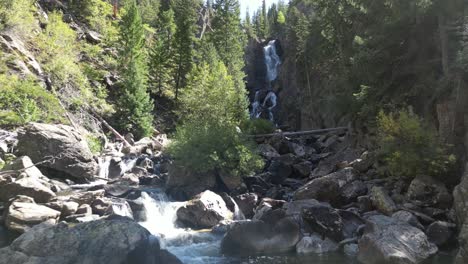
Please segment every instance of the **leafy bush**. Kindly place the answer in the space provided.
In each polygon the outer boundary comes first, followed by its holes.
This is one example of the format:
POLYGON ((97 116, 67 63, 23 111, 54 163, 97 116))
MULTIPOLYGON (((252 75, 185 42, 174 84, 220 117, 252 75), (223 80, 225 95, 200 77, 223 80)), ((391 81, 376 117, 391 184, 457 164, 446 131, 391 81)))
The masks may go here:
POLYGON ((254 120, 249 120, 242 122, 241 126, 241 130, 246 134, 252 135, 267 134, 273 133, 275 131, 275 127, 273 123, 268 120, 264 119, 252 119, 254 120))
POLYGON ((71 8, 85 20, 92 30, 94 30, 102 34, 107 40, 112 41, 116 40, 118 33, 117 27, 112 19, 113 11, 113 6, 109 2, 101 0, 81 0, 79 1, 72 1, 71 8))
POLYGON ((233 176, 238 176, 247 175, 263 167, 263 160, 254 152, 253 143, 249 141, 238 132, 234 126, 226 126, 218 124, 215 122, 204 123, 188 122, 177 128, 174 144, 173 142, 168 150, 173 156, 177 163, 192 171, 201 173, 213 171, 217 172, 222 171, 228 172, 233 176))
POLYGON ((32 121, 55 122, 59 122, 64 121, 63 116, 63 111, 56 97, 31 80, 21 80, 14 76, 0 75, 0 125, 9 127, 20 126, 32 121))
POLYGON ((222 172, 235 176, 247 175, 262 167, 263 163, 262 159, 255 153, 252 142, 248 141, 236 128, 242 121, 238 116, 243 116, 246 110, 237 108, 239 100, 245 100, 244 95, 238 92, 232 79, 223 63, 214 61, 212 65, 203 64, 193 70, 188 82, 188 86, 181 97, 181 104, 182 123, 178 126, 174 141, 169 150, 173 155, 179 165, 198 173, 211 172, 222 172))
POLYGON ((88 146, 93 154, 95 154, 99 153, 103 150, 103 146, 101 140, 97 137, 91 134, 90 134, 86 136, 86 139, 88 146))
POLYGON ((406 110, 388 114, 381 112, 378 117, 378 133, 379 131, 378 143, 381 157, 385 163, 385 171, 393 176, 404 177, 414 177, 422 174, 427 175, 438 176, 451 170, 456 160, 455 155, 448 155, 448 147, 440 142, 437 136, 435 129, 426 124, 421 118, 411 112, 406 110))
POLYGON ((39 28, 39 25, 36 20, 34 16, 36 9, 34 4, 36 0, 0 0, 0 29, 7 27, 11 28, 18 36, 26 38, 30 37, 33 30, 39 28))

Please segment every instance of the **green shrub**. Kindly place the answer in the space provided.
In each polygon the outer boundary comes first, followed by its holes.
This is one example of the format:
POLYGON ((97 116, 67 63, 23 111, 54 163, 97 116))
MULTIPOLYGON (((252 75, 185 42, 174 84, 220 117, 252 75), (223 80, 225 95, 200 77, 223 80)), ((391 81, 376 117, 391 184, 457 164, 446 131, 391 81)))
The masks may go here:
POLYGON ((257 170, 262 168, 263 164, 263 160, 254 152, 254 145, 239 133, 234 126, 228 126, 220 125, 215 122, 206 123, 188 122, 178 127, 173 143, 169 146, 169 151, 173 156, 178 164, 190 170, 198 173, 223 171, 228 173, 233 176, 243 176, 248 175, 257 170))
POLYGON ((88 146, 93 154, 95 154, 100 153, 103 149, 102 141, 97 137, 94 135, 90 134, 86 136, 86 139, 88 146))
POLYGON ((74 1, 70 4, 75 13, 80 15, 90 27, 91 29, 96 31, 102 34, 108 41, 112 41, 116 40, 118 33, 117 27, 115 23, 112 18, 113 12, 113 6, 109 2, 102 0, 81 0, 77 1, 74 1))
POLYGON ((246 134, 250 135, 269 134, 274 132, 275 131, 275 127, 273 123, 268 120, 264 119, 251 119, 253 120, 249 120, 242 122, 241 126, 241 130, 246 134))
POLYGON ((29 122, 40 121, 49 123, 52 122, 59 122, 64 121, 63 116, 63 111, 56 97, 34 82, 30 80, 21 80, 14 76, 0 75, 0 125, 3 126, 11 127, 23 125, 29 122))
POLYGON ((39 28, 39 24, 38 24, 34 15, 37 10, 34 4, 36 0, 0 0, 0 29, 7 27, 12 29, 18 37, 29 38, 34 30, 39 28))
POLYGON ((381 111, 377 119, 379 135, 378 140, 380 155, 385 165, 383 172, 392 176, 412 178, 418 175, 424 175, 439 176, 451 170, 456 160, 455 156, 448 154, 448 147, 439 141, 436 131, 416 115, 406 110, 395 113, 386 114, 381 111))
POLYGON ((254 144, 237 131, 237 126, 243 121, 239 117, 246 116, 246 109, 239 109, 239 100, 246 100, 245 95, 238 92, 232 78, 228 73, 223 63, 214 61, 212 65, 203 64, 193 69, 188 81, 188 85, 181 96, 181 110, 182 122, 177 128, 175 139, 169 149, 175 159, 177 164, 198 173, 211 172, 228 174, 234 177, 248 175, 261 168, 264 162, 254 150, 254 144))

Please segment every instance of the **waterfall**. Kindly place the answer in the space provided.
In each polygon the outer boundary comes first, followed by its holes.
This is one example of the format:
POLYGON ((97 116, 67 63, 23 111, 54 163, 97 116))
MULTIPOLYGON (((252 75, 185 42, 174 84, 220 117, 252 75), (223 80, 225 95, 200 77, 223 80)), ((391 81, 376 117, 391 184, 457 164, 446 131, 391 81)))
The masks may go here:
POLYGON ((160 239, 161 247, 167 249, 185 263, 196 264, 207 264, 230 263, 225 260, 230 260, 220 255, 220 246, 221 236, 212 233, 208 231, 197 231, 176 227, 177 209, 184 205, 184 202, 171 202, 165 193, 161 190, 153 190, 146 192, 142 192, 140 199, 144 205, 146 213, 146 221, 139 223, 144 227, 152 234, 160 239))
POLYGON ((280 57, 278 55, 276 49, 276 40, 271 40, 264 48, 264 52, 266 68, 267 68, 266 80, 270 83, 278 78, 278 68, 281 63, 280 57))
POLYGON ((107 179, 109 174, 109 168, 112 157, 108 156, 104 156, 106 157, 99 157, 98 159, 98 163, 99 169, 98 176, 102 179, 107 179))
POLYGON ((273 111, 277 104, 277 96, 271 88, 271 83, 277 79, 278 75, 278 70, 281 63, 281 59, 277 53, 276 46, 276 40, 272 40, 263 48, 264 54, 264 60, 266 67, 266 74, 265 78, 267 82, 267 89, 261 90, 256 91, 254 100, 252 103, 251 119, 261 118, 265 118, 275 123, 273 111))

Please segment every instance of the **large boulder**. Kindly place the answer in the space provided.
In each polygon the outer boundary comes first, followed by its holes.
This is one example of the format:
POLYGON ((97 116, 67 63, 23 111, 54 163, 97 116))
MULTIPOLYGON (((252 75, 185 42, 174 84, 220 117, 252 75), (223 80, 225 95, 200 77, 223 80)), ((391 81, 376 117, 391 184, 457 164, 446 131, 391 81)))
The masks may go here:
POLYGON ((359 241, 359 248, 358 259, 365 264, 378 264, 382 263, 405 264, 420 263, 436 253, 438 249, 435 245, 429 242, 427 237, 421 230, 401 221, 382 215, 375 215, 368 218, 364 234, 359 241))
POLYGON ((25 177, 19 179, 14 181, 0 181, 0 202, 6 202, 17 195, 23 195, 31 197, 36 201, 41 203, 45 203, 57 195, 53 192, 40 181, 39 179, 25 176, 25 177))
POLYGON ((191 172, 179 166, 173 164, 169 169, 169 176, 166 183, 166 189, 168 194, 174 199, 183 201, 187 200, 196 195, 204 191, 209 189, 213 189, 216 185, 216 178, 215 174, 209 172, 202 174, 191 172))
POLYGON ((21 199, 22 200, 16 200, 11 203, 6 212, 5 226, 10 230, 18 232, 23 233, 27 231, 32 227, 41 223, 46 222, 53 224, 57 223, 61 213, 46 206, 36 204, 34 201, 21 199))
POLYGON ((88 146, 85 138, 72 127, 64 125, 55 125, 35 123, 31 123, 18 133, 18 153, 29 156, 34 163, 43 162, 39 167, 47 171, 47 176, 59 176, 72 177, 78 180, 92 179, 97 174, 98 168, 97 162, 93 159, 93 155, 88 146))
POLYGON ((137 223, 123 219, 101 220, 73 225, 68 225, 63 222, 55 226, 44 224, 38 225, 18 238, 8 247, 0 249, 1 263, 17 264, 28 263, 69 264, 86 263, 114 263, 169 264, 182 264, 179 260, 166 251, 161 249, 158 240, 151 236, 149 232, 137 223))
POLYGON ((196 196, 191 200, 177 210, 177 220, 185 226, 197 229, 211 228, 217 225, 221 220, 231 220, 233 216, 232 212, 227 207, 222 197, 211 191, 206 191, 196 196))
POLYGON ((324 238, 318 235, 314 234, 313 235, 304 237, 301 240, 296 246, 296 252, 300 254, 308 254, 312 253, 317 254, 322 254, 324 253, 337 251, 339 248, 337 243, 333 241, 328 238, 324 238))
POLYGON ((307 226, 306 226, 310 231, 318 233, 324 237, 328 237, 337 242, 347 239, 356 237, 360 226, 364 225, 365 222, 357 215, 351 212, 335 209, 329 206, 321 205, 320 204, 315 206, 310 206, 303 209, 302 217, 307 226))
POLYGON ((296 222, 289 218, 283 218, 273 223, 268 223, 260 220, 246 221, 241 221, 232 223, 222 241, 221 246, 222 253, 230 255, 268 254, 276 254, 289 251, 294 250, 296 245, 299 241, 301 236, 300 229, 296 222))
POLYGON ((454 236, 456 231, 456 225, 451 223, 440 221, 436 221, 427 227, 426 231, 426 235, 428 236, 429 241, 437 245, 438 246, 443 246, 453 241, 454 236))
POLYGON ((452 196, 447 189, 445 185, 441 182, 429 176, 417 176, 411 183, 408 189, 407 198, 413 202, 416 202, 423 206, 433 206, 446 209, 451 207, 452 203, 452 196))
POLYGON ((457 257, 456 262, 458 264, 468 263, 468 162, 466 165, 465 171, 462 177, 459 185, 455 187, 453 194, 454 200, 453 204, 455 209, 457 222, 457 226, 459 227, 460 231, 458 238, 460 247, 457 257))
POLYGON ((385 189, 381 187, 374 186, 371 190, 370 194, 370 198, 373 206, 378 210, 383 213, 390 216, 391 215, 397 210, 397 207, 395 203, 391 198, 385 189))
POLYGON ((248 193, 240 195, 234 197, 235 201, 246 218, 251 218, 253 217, 255 213, 255 209, 258 202, 258 195, 254 193, 248 193))
POLYGON ((314 179, 307 183, 296 191, 294 194, 294 200, 315 199, 320 201, 329 202, 333 204, 340 203, 341 199, 340 195, 340 191, 346 184, 355 180, 356 176, 354 170, 351 168, 346 168, 340 171, 318 178, 314 179))

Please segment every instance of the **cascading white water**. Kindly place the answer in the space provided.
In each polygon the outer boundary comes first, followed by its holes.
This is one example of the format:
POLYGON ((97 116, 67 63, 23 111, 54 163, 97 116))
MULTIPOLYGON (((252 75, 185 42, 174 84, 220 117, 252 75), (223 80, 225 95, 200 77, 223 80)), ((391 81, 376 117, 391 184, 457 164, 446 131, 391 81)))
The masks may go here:
POLYGON ((277 95, 270 89, 271 83, 277 79, 279 66, 281 65, 281 59, 277 53, 276 46, 276 40, 271 40, 264 48, 264 60, 266 67, 266 79, 268 87, 268 91, 266 95, 262 101, 261 96, 261 90, 256 91, 254 100, 252 103, 252 107, 251 118, 255 119, 261 117, 263 112, 265 112, 271 122, 274 122, 274 117, 273 110, 277 105, 277 95))
POLYGON ((177 209, 184 205, 184 202, 171 202, 167 196, 163 191, 159 190, 150 194, 143 192, 139 199, 143 203, 146 210, 146 221, 139 223, 144 227, 152 234, 160 238, 161 246, 167 249, 185 263, 196 264, 204 264, 227 263, 228 258, 225 258, 220 255, 220 245, 221 237, 208 231, 196 231, 180 228, 176 226, 176 218, 177 209))
POLYGON ((278 56, 276 48, 276 40, 271 40, 264 48, 264 52, 265 62, 267 70, 266 78, 269 83, 277 79, 278 75, 278 68, 281 63, 280 57, 278 56))

